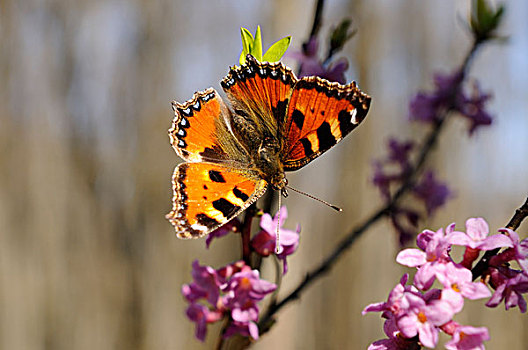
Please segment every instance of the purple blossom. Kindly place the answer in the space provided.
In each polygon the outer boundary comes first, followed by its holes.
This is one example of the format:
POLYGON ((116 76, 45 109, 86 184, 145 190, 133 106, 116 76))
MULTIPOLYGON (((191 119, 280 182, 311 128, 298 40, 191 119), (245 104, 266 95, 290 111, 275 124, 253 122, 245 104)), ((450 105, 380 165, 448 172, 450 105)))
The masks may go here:
POLYGON ((517 233, 509 228, 503 228, 498 231, 505 234, 501 235, 508 239, 510 248, 503 252, 493 257, 490 261, 491 265, 499 266, 504 263, 513 260, 517 261, 517 262, 525 274, 528 275, 528 238, 521 241, 517 233))
POLYGON ((471 97, 466 96, 460 87, 465 75, 461 72, 457 72, 451 75, 436 74, 434 77, 435 89, 432 93, 418 93, 411 101, 409 106, 410 114, 410 119, 427 123, 437 122, 440 112, 450 109, 459 112, 461 116, 467 118, 470 122, 469 134, 472 135, 477 128, 484 125, 490 125, 492 122, 492 116, 484 109, 486 102, 490 99, 490 95, 482 93, 478 85, 474 84, 471 97))
POLYGON ((491 95, 482 93, 478 85, 475 82, 472 96, 469 98, 465 97, 464 103, 459 110, 461 114, 467 118, 470 122, 469 134, 472 135, 478 127, 483 126, 491 125, 492 121, 492 117, 485 109, 485 104, 491 97, 491 95))
POLYGON ((253 303, 260 301, 268 294, 274 291, 277 286, 270 282, 260 279, 258 270, 251 270, 248 266, 248 268, 234 274, 227 283, 222 286, 222 291, 227 294, 224 300, 224 304, 229 308, 238 308, 245 307, 248 302, 253 303))
POLYGON ((451 340, 445 344, 445 348, 449 350, 475 350, 479 349, 484 350, 485 348, 482 342, 490 339, 487 328, 483 327, 459 326, 455 329, 453 336, 451 340))
POLYGON ((300 64, 300 68, 299 77, 310 76, 317 76, 332 81, 338 82, 342 84, 346 84, 346 78, 344 74, 348 67, 348 62, 344 57, 329 65, 326 65, 320 61, 317 54, 318 50, 318 42, 315 37, 311 37, 308 42, 303 46, 303 52, 294 52, 286 55, 296 59, 300 64))
POLYGON ((414 142, 410 141, 398 141, 397 139, 391 138, 388 143, 388 147, 389 155, 384 161, 377 161, 373 164, 375 171, 372 181, 380 190, 385 199, 390 199, 390 185, 394 183, 401 182, 408 173, 410 166, 410 152, 414 147, 414 142), (385 165, 392 166, 396 166, 392 174, 387 174, 384 168, 385 165))
POLYGON ((399 330, 396 325, 395 320, 391 318, 386 320, 384 324, 384 331, 388 338, 376 341, 369 346, 367 350, 417 350, 421 349, 421 347, 416 340, 404 338, 399 330))
POLYGON ((188 301, 193 302, 201 298, 206 298, 212 306, 216 306, 220 293, 220 283, 216 271, 212 268, 208 266, 200 266, 197 259, 192 264, 192 271, 191 273, 194 281, 190 284, 184 284, 182 287, 182 293, 188 301))
POLYGON ((299 239, 300 227, 298 224, 295 231, 289 230, 282 228, 288 215, 287 209, 284 205, 272 220, 270 214, 265 213, 261 218, 260 223, 261 231, 253 237, 251 244, 254 250, 259 254, 263 256, 267 256, 275 252, 276 242, 276 235, 277 225, 279 225, 280 243, 279 252, 276 256, 284 262, 283 269, 283 273, 287 273, 287 263, 286 258, 295 252, 299 244, 299 239))
POLYGON ((228 313, 231 317, 231 322, 224 336, 228 336, 238 333, 258 339, 258 329, 257 324, 259 311, 257 303, 276 289, 276 285, 267 281, 260 279, 258 270, 253 270, 241 260, 216 270, 208 266, 200 266, 198 261, 194 261, 192 270, 193 282, 182 287, 182 294, 190 303, 186 313, 190 320, 196 323, 196 337, 201 340, 205 339, 207 324, 215 322, 221 319, 228 313), (198 303, 201 299, 209 301, 210 307, 198 303))
POLYGON ((512 247, 513 245, 510 239, 505 235, 496 235, 488 236, 489 232, 489 228, 487 222, 482 218, 469 218, 466 222, 466 233, 455 231, 451 234, 448 240, 451 244, 465 246, 473 249, 484 250, 490 250, 501 247, 512 247))
MULTIPOLYGON (((495 307, 500 304, 502 300, 505 300, 505 306, 506 310, 518 306, 521 312, 525 313, 527 309, 527 304, 522 294, 527 293, 528 291, 528 276, 519 272, 515 276, 504 281, 497 287, 493 295, 487 303, 486 306, 491 307, 495 307)), ((495 279, 495 284, 497 284, 497 279, 495 279)))
POLYGON ((257 324, 259 311, 257 305, 250 303, 245 303, 247 304, 243 307, 234 308, 231 313, 232 322, 226 330, 223 336, 226 338, 238 333, 245 336, 250 336, 254 339, 259 339, 259 333, 257 324))
POLYGON ((405 246, 415 237, 417 229, 418 222, 420 215, 416 210, 409 208, 405 208, 400 206, 393 209, 391 213, 390 218, 392 224, 398 234, 398 238, 400 246, 401 247, 405 246))
POLYGON ((438 340, 438 327, 446 323, 453 317, 454 313, 449 303, 443 300, 433 300, 426 303, 422 296, 409 292, 404 292, 404 298, 409 305, 403 316, 397 318, 396 323, 403 336, 407 338, 412 338, 418 335, 420 342, 427 347, 434 348, 438 340))
MULTIPOLYGON (((410 153, 415 147, 414 141, 401 141, 391 138, 388 144, 388 156, 384 159, 373 163, 374 168, 373 183, 379 189, 384 200, 388 202, 392 199, 390 190, 392 185, 404 183, 412 169, 412 164, 410 158, 410 153)), ((444 205, 447 200, 451 195, 451 192, 447 186, 436 179, 432 171, 427 171, 422 178, 421 181, 412 188, 414 195, 423 202, 426 211, 429 216, 433 214, 440 206, 444 205)), ((399 235, 400 245, 405 246, 416 234, 418 222, 422 215, 419 210, 411 207, 404 207, 397 205, 391 208, 390 218, 393 226, 399 235)))
POLYGON ((456 72, 452 75, 434 74, 434 81, 436 89, 431 93, 418 93, 415 98, 412 99, 409 106, 410 114, 410 119, 413 120, 429 123, 436 121, 438 117, 438 112, 442 109, 447 109, 457 105, 459 101, 465 100, 460 91, 459 87, 464 77, 463 72, 456 72))
POLYGON ((410 164, 409 156, 410 158, 410 153, 415 146, 414 141, 408 140, 401 142, 393 138, 389 138, 389 151, 388 162, 394 162, 400 165, 404 169, 408 168, 410 164))
POLYGON ((209 234, 206 239, 206 246, 208 249, 211 243, 214 238, 220 238, 230 233, 233 233, 240 232, 241 228, 241 222, 236 218, 235 218, 223 225, 209 234))
POLYGON ((382 163, 376 160, 373 164, 374 170, 374 174, 372 178, 373 184, 380 190, 382 197, 386 200, 390 200, 390 184, 396 181, 400 181, 402 177, 401 174, 390 175, 386 174, 382 163))
POLYGON ((200 341, 204 341, 205 339, 207 329, 206 327, 208 323, 213 323, 221 319, 223 315, 221 312, 213 310, 212 312, 208 307, 195 303, 193 303, 187 308, 186 313, 187 317, 192 321, 196 323, 196 327, 195 334, 196 338, 200 340, 200 341))
POLYGON ((447 263, 442 273, 436 276, 445 289, 442 292, 442 299, 448 301, 455 312, 461 312, 464 302, 464 298, 472 300, 489 297, 492 294, 483 282, 472 282, 472 274, 470 270, 459 265, 458 266, 453 263, 447 263))
POLYGON ((227 338, 237 334, 244 336, 250 336, 256 340, 259 338, 259 332, 257 324, 254 322, 249 322, 241 323, 236 321, 232 321, 226 330, 223 336, 225 338, 227 338))
MULTIPOLYGON (((445 264, 452 261, 449 255, 450 246, 442 228, 435 232, 429 230, 425 230, 417 236, 417 241, 418 245, 422 250, 410 248, 402 250, 397 256, 396 261, 403 265, 411 267, 419 267, 414 279, 414 284, 419 288, 423 290, 429 289, 434 281, 435 277, 444 273, 445 268, 445 264)), ((450 234, 451 229, 449 226, 447 230, 450 234)))
POLYGON ((444 205, 451 194, 451 192, 445 183, 439 182, 435 177, 433 171, 428 170, 423 176, 421 180, 413 189, 414 195, 423 201, 425 205, 428 215, 430 216, 440 207, 444 205))
POLYGON ((369 312, 383 312, 384 317, 388 318, 392 316, 396 316, 400 315, 400 311, 403 307, 405 309, 408 307, 405 305, 401 305, 403 297, 403 293, 406 291, 411 291, 411 287, 406 285, 408 278, 408 274, 404 274, 400 280, 400 283, 395 286, 391 291, 386 302, 373 303, 366 306, 362 312, 363 316, 364 315, 369 312))

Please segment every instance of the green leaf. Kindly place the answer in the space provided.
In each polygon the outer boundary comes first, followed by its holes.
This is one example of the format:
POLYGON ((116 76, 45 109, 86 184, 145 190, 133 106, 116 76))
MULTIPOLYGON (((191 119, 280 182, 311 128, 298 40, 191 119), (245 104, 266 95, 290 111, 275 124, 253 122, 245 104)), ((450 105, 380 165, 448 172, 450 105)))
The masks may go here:
POLYGON ((477 40, 482 41, 496 37, 494 32, 499 26, 504 10, 504 6, 500 5, 495 11, 487 0, 473 0, 470 18, 470 25, 477 40))
POLYGON ((282 57, 288 48, 290 44, 291 40, 291 36, 290 36, 283 38, 273 44, 266 52, 263 56, 262 59, 263 61, 274 62, 279 61, 282 57))
POLYGON ((251 52, 250 52, 258 61, 262 61, 262 42, 260 26, 257 26, 257 27, 252 47, 251 48, 251 52))
POLYGON ((252 48, 254 40, 253 36, 250 31, 245 28, 241 27, 242 49, 241 55, 239 60, 240 64, 244 64, 246 59, 246 55, 250 53, 251 53, 252 48))

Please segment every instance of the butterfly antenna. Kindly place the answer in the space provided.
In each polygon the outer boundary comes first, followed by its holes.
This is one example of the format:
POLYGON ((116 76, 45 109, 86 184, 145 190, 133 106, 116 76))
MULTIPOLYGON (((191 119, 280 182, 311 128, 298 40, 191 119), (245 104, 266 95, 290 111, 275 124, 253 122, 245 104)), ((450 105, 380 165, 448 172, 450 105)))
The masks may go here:
POLYGON ((326 205, 335 210, 339 212, 343 211, 342 210, 341 208, 337 206, 327 202, 321 199, 302 191, 296 189, 289 186, 287 186, 285 187, 293 191, 306 196, 321 203, 326 205))
POLYGON ((282 195, 280 194, 279 193, 278 203, 279 211, 278 209, 277 216, 276 237, 276 247, 275 252, 278 254, 280 251, 280 219, 281 203, 281 199, 282 195))

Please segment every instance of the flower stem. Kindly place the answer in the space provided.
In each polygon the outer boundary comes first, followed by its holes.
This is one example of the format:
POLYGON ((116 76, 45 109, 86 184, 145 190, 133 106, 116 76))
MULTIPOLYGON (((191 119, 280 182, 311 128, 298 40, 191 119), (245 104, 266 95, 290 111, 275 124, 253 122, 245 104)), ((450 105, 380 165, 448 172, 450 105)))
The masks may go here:
POLYGON ((253 218, 256 214, 257 210, 255 202, 246 209, 246 212, 242 226, 241 236, 242 250, 242 258, 246 264, 246 265, 251 266, 251 250, 250 246, 251 232, 251 227, 253 218))

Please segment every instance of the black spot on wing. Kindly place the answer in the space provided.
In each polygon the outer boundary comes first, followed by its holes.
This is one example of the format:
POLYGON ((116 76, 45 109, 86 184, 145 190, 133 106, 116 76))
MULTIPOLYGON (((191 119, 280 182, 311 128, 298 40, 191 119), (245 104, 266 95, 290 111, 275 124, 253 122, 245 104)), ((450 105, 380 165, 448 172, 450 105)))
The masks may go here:
POLYGON ((225 183, 226 181, 220 172, 214 170, 210 170, 209 172, 209 176, 211 180, 211 181, 219 183, 225 183))
POLYGON ((335 145, 337 141, 331 131, 330 124, 326 121, 321 124, 321 125, 316 131, 319 142, 319 148, 320 150, 324 150, 328 149, 334 145, 335 145))
POLYGON ((345 110, 341 110, 338 115, 339 126, 342 137, 343 137, 349 133, 354 127, 354 126, 351 122, 351 117, 350 113, 345 110))
POLYGON ((249 196, 236 187, 234 187, 233 192, 237 198, 238 198, 245 202, 246 201, 249 199, 249 196))
POLYGON ((210 228, 222 224, 216 220, 217 219, 212 218, 207 215, 203 213, 199 213, 201 214, 196 215, 197 222, 201 225, 202 225, 210 228))
POLYGON ((300 111, 296 109, 295 109, 292 114, 292 119, 295 124, 298 128, 300 130, 302 130, 304 122, 305 117, 303 113, 300 111))
POLYGON ((275 117, 276 120, 281 121, 282 121, 286 113, 287 106, 289 101, 289 99, 285 99, 287 100, 279 101, 278 101, 276 106, 272 107, 272 112, 275 117))
POLYGON ((224 217, 229 218, 237 212, 240 208, 240 207, 233 204, 224 198, 219 199, 212 202, 214 208, 222 213, 224 217))
POLYGON ((303 138, 298 141, 301 142, 301 143, 303 147, 305 155, 308 156, 312 155, 315 152, 312 150, 312 146, 309 140, 305 138, 303 138))

